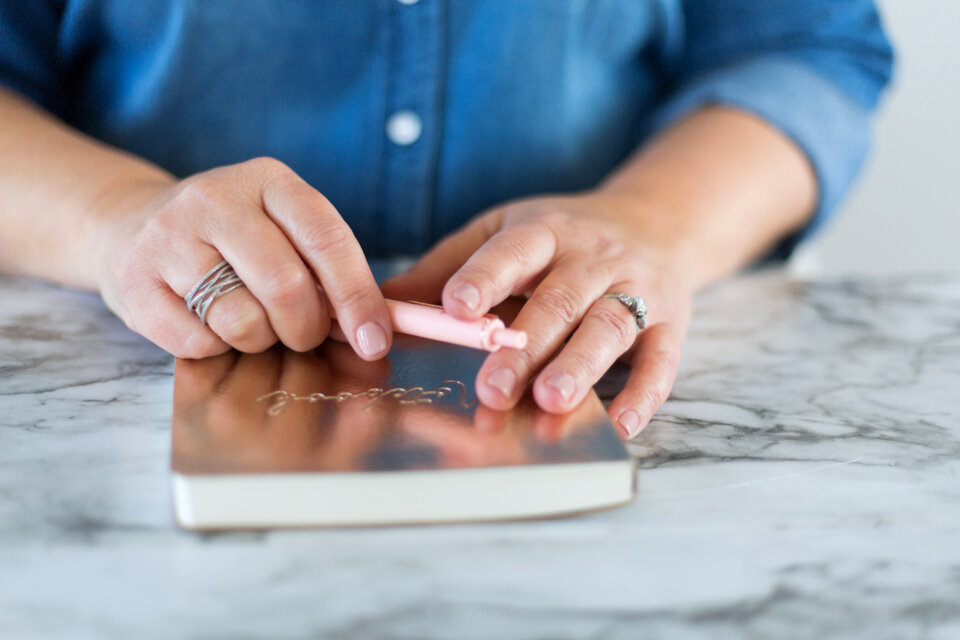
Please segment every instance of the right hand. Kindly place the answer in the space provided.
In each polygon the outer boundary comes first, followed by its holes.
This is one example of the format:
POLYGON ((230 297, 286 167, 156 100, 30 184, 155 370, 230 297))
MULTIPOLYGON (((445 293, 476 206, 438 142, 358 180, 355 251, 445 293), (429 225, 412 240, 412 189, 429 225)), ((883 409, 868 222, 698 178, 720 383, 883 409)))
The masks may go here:
POLYGON ((310 351, 327 338, 332 317, 336 317, 349 343, 364 360, 377 360, 389 351, 392 330, 387 307, 355 236, 330 202, 279 161, 263 158, 215 169, 178 181, 133 185, 114 196, 108 211, 102 205, 99 220, 105 224, 96 253, 99 289, 107 305, 132 329, 178 357, 200 358, 223 353, 232 347, 245 352, 261 352, 279 340, 296 351, 310 351), (202 276, 222 260, 228 261, 246 286, 217 298, 209 308, 206 327, 186 305, 183 298, 202 276))

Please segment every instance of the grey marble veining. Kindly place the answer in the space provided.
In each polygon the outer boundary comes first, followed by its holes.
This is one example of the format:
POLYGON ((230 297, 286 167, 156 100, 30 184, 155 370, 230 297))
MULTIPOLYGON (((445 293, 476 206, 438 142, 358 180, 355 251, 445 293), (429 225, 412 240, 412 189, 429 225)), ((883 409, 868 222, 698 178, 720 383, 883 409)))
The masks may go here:
POLYGON ((702 294, 674 396, 630 449, 640 464, 638 499, 627 508, 570 519, 504 524, 201 535, 183 533, 173 526, 169 480, 169 433, 173 359, 126 330, 95 297, 20 279, 0 278, 0 638, 517 638, 960 638, 960 277, 801 282, 769 272, 739 278, 702 294))

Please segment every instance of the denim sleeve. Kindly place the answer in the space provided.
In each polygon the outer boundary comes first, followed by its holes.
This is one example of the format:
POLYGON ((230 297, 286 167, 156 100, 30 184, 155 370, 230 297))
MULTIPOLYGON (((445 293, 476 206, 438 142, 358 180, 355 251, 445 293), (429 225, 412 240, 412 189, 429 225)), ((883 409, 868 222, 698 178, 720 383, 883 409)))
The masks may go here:
POLYGON ((821 226, 846 193, 864 161, 870 142, 869 117, 892 73, 893 53, 872 0, 684 0, 671 21, 680 35, 674 37, 677 55, 663 63, 670 90, 652 120, 653 130, 661 129, 703 105, 722 104, 744 109, 764 119, 794 141, 810 160, 818 181, 818 202, 814 216, 804 229, 779 243, 771 257, 783 258, 821 226))
POLYGON ((56 111, 60 80, 57 56, 57 44, 59 24, 62 7, 54 0, 2 0, 0 4, 0 84, 18 92, 50 110, 56 111))

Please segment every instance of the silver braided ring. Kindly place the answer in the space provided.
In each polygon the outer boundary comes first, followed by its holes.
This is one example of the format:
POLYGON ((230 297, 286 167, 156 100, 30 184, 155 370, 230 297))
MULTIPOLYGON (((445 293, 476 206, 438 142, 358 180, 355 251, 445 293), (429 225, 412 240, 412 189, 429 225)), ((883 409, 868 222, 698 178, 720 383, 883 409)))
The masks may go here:
POLYGON ((641 297, 637 296, 630 296, 620 293, 611 293, 603 295, 603 298, 611 298, 619 301, 634 315, 638 333, 646 327, 646 318, 648 311, 647 306, 641 297))
POLYGON ((202 324, 206 324, 205 320, 208 309, 215 299, 245 285, 228 262, 222 261, 206 273, 197 283, 184 298, 189 309, 197 314, 202 324))

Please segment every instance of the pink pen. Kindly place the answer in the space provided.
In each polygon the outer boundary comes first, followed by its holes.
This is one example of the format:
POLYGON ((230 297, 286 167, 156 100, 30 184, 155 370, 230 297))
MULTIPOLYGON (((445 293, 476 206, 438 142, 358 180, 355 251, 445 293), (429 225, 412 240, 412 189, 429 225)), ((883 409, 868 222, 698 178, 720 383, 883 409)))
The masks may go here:
POLYGON ((503 347, 522 349, 527 345, 527 332, 507 328, 501 319, 494 315, 488 314, 475 321, 465 321, 456 319, 445 312, 443 307, 419 302, 403 302, 386 299, 394 330, 402 333, 494 352, 503 347))

